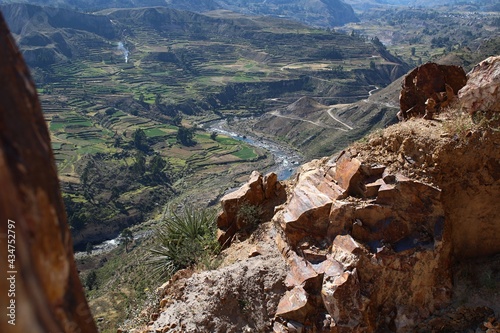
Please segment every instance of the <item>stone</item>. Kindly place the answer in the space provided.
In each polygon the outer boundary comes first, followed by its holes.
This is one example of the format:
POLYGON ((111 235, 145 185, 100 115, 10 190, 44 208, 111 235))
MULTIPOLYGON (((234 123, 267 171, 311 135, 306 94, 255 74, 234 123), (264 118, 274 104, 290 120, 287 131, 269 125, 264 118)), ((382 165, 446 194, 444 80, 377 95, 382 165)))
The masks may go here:
POLYGON ((303 287, 307 290, 315 289, 315 287, 321 284, 322 277, 307 260, 305 260, 297 255, 296 253, 291 253, 290 257, 287 260, 288 265, 289 263, 290 268, 289 272, 286 277, 284 283, 289 288, 293 288, 297 286, 303 287))
POLYGON ((458 93, 459 102, 463 109, 467 111, 471 115, 477 112, 487 112, 491 111, 496 112, 500 112, 500 56, 496 56, 494 57, 490 57, 475 66, 467 75, 468 79, 467 83, 458 93))
POLYGON ((312 237, 323 238, 326 234, 329 224, 328 216, 330 211, 333 200, 342 196, 343 191, 338 185, 333 182, 328 182, 323 175, 322 170, 313 170, 304 172, 299 175, 297 183, 292 191, 291 198, 289 202, 283 210, 279 212, 275 218, 281 225, 286 234, 291 245, 295 246, 299 240, 307 235, 312 237))
POLYGON ((263 201, 265 197, 262 181, 262 175, 256 171, 252 172, 249 181, 235 191, 224 196, 221 200, 223 211, 218 219, 218 227, 223 228, 228 227, 235 222, 236 222, 237 218, 238 209, 242 204, 257 205, 263 201))
POLYGON ((463 69, 459 66, 441 65, 434 63, 428 63, 418 67, 412 71, 403 79, 402 88, 400 95, 400 111, 397 116, 403 121, 412 117, 425 117, 428 119, 432 119, 434 113, 438 111, 443 105, 444 102, 447 107, 450 101, 467 82, 467 78, 463 69))
POLYGON ((94 333, 98 332, 87 303, 74 261, 73 245, 60 190, 58 177, 49 134, 37 95, 36 88, 27 67, 3 18, 0 14, 0 125, 0 183, 2 187, 0 194, 0 238, 3 239, 0 248, 0 257, 3 272, 0 281, 0 306, 3 310, 0 326, 0 332, 18 333, 69 332, 94 333), (8 233, 15 236, 15 262, 7 269, 8 248, 5 241, 8 233), (15 297, 7 297, 13 286, 5 276, 7 270, 18 272, 8 275, 15 275, 15 297), (5 311, 15 301, 14 317, 9 316, 12 310, 5 311))
POLYGON ((308 293, 300 286, 296 286, 291 290, 286 292, 284 296, 281 299, 277 307, 276 316, 300 322, 304 322, 307 317, 309 313, 313 311, 313 307, 310 302, 308 293))
POLYGON ((365 191, 364 195, 369 198, 373 198, 376 197, 381 186, 385 184, 385 183, 382 179, 378 179, 374 182, 372 182, 365 185, 365 191))
POLYGON ((335 175, 334 178, 339 186, 344 190, 346 194, 353 196, 362 196, 364 192, 364 187, 362 182, 364 178, 363 177, 360 170, 361 166, 361 162, 355 158, 351 158, 348 153, 343 153, 336 163, 335 175))
POLYGON ((361 298, 359 281, 356 269, 352 271, 346 271, 339 275, 325 277, 322 288, 321 293, 324 305, 326 309, 339 329, 339 332, 355 332, 363 323, 362 303, 361 298))
POLYGON ((263 177, 258 171, 253 171, 248 182, 235 191, 225 195, 221 200, 222 211, 219 215, 217 219, 218 232, 217 237, 219 243, 224 248, 230 245, 233 236, 239 231, 248 227, 244 217, 239 214, 241 208, 247 205, 254 206, 259 216, 253 218, 257 218, 262 222, 269 221, 274 214, 275 207, 283 203, 286 199, 286 193, 284 188, 278 180, 276 174, 271 173, 263 177))
POLYGON ((328 227, 327 234, 327 238, 331 241, 338 235, 351 229, 350 221, 354 220, 354 207, 352 203, 346 202, 340 200, 336 200, 332 205, 329 215, 329 219, 330 223, 328 227))

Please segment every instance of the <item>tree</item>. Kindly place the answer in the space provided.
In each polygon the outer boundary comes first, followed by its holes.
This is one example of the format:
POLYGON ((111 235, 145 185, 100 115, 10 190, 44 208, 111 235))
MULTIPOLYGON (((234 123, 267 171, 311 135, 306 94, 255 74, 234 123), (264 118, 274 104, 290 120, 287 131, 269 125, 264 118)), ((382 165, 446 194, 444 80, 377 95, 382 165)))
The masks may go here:
POLYGON ((214 131, 210 134, 210 138, 215 141, 218 134, 218 133, 214 131))
POLYGON ((165 160, 158 155, 155 155, 152 159, 149 166, 150 166, 150 170, 154 178, 161 178, 162 176, 162 171, 166 166, 167 164, 165 160))
POLYGON ((94 289, 94 286, 97 290, 97 276, 96 272, 92 270, 85 278, 85 282, 84 283, 86 287, 90 290, 94 289))
POLYGON ((144 174, 146 170, 146 160, 144 154, 140 152, 136 153, 135 162, 132 167, 133 172, 139 176, 145 175, 144 174))
POLYGON ((175 126, 180 126, 182 122, 182 115, 179 113, 177 113, 172 119, 172 124, 175 126))
POLYGON ((113 147, 118 148, 121 144, 122 140, 121 136, 117 135, 116 137, 115 135, 115 141, 114 139, 113 147))
POLYGON ((130 244, 133 240, 133 235, 129 228, 127 228, 122 231, 120 237, 120 241, 125 245, 125 249, 127 253, 128 251, 128 244, 130 244))
POLYGON ((411 49, 411 55, 414 56, 415 56, 416 50, 415 46, 414 48, 413 46, 411 49))
POLYGON ((187 146, 191 146, 196 144, 196 143, 193 138, 194 136, 194 131, 192 128, 188 128, 181 126, 178 128, 177 137, 177 141, 183 145, 187 146))
POLYGON ((138 129, 133 133, 133 137, 134 147, 137 149, 141 151, 148 152, 149 148, 147 141, 147 137, 145 133, 142 129, 138 129))

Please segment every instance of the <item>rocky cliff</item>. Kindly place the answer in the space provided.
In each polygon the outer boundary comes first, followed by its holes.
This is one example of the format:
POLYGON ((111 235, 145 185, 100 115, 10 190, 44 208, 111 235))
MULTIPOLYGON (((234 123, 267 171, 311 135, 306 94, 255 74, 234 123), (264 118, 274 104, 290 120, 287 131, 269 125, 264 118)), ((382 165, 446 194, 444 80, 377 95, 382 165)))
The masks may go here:
MULTIPOLYGON (((182 271, 159 290, 162 300, 144 331, 169 332, 405 332, 481 331, 498 332, 499 299, 498 278, 500 219, 498 200, 500 196, 500 141, 498 100, 500 61, 499 57, 487 59, 468 74, 468 83, 458 91, 453 91, 453 103, 434 110, 431 121, 424 119, 425 112, 411 114, 406 121, 375 133, 335 156, 312 161, 302 166, 290 181, 276 183, 274 175, 252 174, 248 183, 222 199, 222 211, 218 220, 220 240, 225 246, 223 267, 217 270, 198 273, 182 271), (261 223, 249 237, 243 211, 248 204, 259 207, 261 223), (472 267, 479 270, 471 274, 462 273, 472 267), (468 280, 462 278, 466 275, 478 275, 468 280), (488 271, 488 278, 482 278, 484 271, 488 271)), ((433 94, 446 93, 446 82, 431 90, 435 77, 425 77, 427 70, 421 70, 405 82, 433 94)))
POLYGON ((0 194, 0 259, 2 268, 0 282, 0 306, 2 310, 2 318, 0 322, 0 331, 12 333, 36 332, 97 332, 78 277, 73 257, 71 238, 61 197, 55 164, 50 144, 49 134, 42 114, 35 87, 22 58, 3 19, 0 14, 0 126, 0 183, 2 187, 0 194))

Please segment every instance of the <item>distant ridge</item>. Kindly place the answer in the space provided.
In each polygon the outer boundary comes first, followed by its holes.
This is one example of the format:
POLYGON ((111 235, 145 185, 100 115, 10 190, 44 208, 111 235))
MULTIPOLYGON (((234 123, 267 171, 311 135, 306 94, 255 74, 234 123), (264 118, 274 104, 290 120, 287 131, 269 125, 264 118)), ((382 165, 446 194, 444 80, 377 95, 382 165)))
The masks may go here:
MULTIPOLYGON (((292 19, 312 26, 323 27, 340 26, 350 22, 355 22, 359 21, 350 5, 340 0, 269 0, 265 1, 257 0, 141 0, 75 0, 69 6, 64 0, 46 0, 42 5, 49 6, 81 10, 89 12, 112 8, 133 8, 157 6, 166 6, 170 8, 185 10, 196 12, 204 12, 223 9, 245 14, 272 16, 292 19)), ((41 5, 40 1, 33 0, 15 1, 18 2, 41 5)), ((0 0, 0 4, 12 3, 14 1, 6 0, 0 0)))

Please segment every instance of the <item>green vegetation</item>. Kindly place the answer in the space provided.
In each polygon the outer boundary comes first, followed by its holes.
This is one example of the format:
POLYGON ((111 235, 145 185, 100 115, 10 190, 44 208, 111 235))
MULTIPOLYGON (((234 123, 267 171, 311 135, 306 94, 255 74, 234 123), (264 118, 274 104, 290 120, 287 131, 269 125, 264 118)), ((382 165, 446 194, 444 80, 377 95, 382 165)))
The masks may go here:
POLYGON ((172 212, 164 220, 157 229, 156 236, 156 246, 151 249, 151 257, 149 262, 153 267, 153 271, 163 278, 168 278, 176 271, 190 266, 214 261, 213 256, 218 252, 219 248, 216 238, 216 211, 208 209, 196 209, 190 206, 184 206, 183 212, 179 213, 172 212))
POLYGON ((128 245, 134 240, 133 235, 130 229, 128 228, 126 228, 121 232, 120 237, 120 241, 124 244, 125 248, 125 251, 128 252, 128 245))
POLYGON ((251 230, 255 228, 261 221, 261 217, 262 211, 260 207, 246 202, 239 207, 238 211, 237 216, 239 220, 243 221, 247 229, 251 230))

